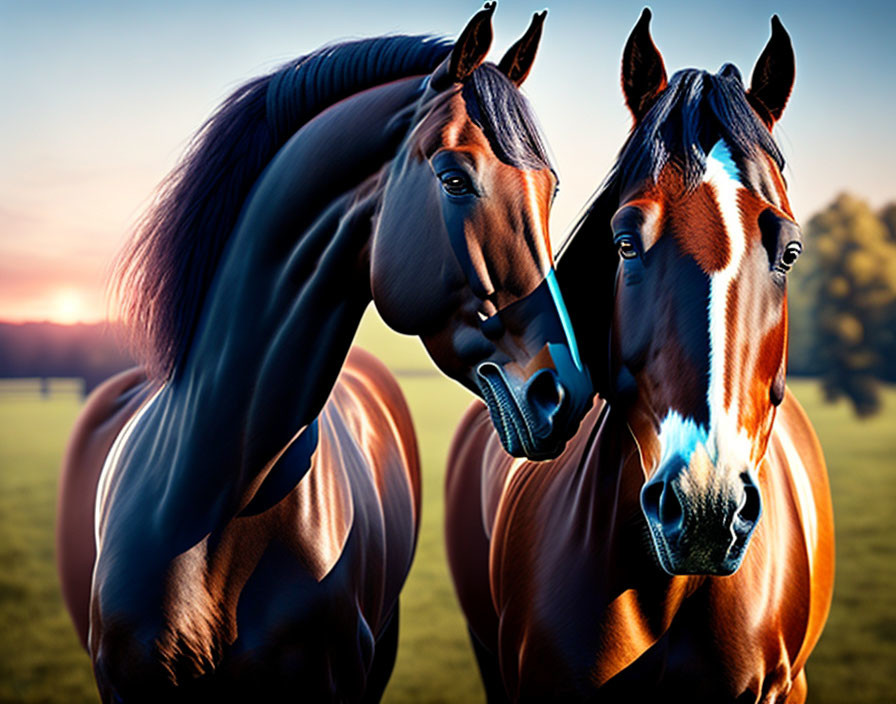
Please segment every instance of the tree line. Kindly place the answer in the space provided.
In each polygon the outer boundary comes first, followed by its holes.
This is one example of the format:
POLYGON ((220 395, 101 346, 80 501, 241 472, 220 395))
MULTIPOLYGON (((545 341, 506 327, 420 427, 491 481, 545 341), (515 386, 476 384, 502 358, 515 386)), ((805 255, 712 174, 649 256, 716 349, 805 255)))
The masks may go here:
POLYGON ((860 416, 873 414, 880 409, 880 383, 896 381, 896 201, 876 212, 864 200, 848 194, 841 194, 806 223, 803 230, 803 255, 789 276, 788 297, 790 330, 788 367, 791 373, 819 377, 828 401, 846 397, 860 416))
POLYGON ((62 377, 83 379, 86 394, 107 378, 134 365, 132 359, 117 342, 114 330, 110 326, 103 324, 60 325, 46 322, 34 323, 0 323, 0 377, 13 378, 37 378, 62 377))

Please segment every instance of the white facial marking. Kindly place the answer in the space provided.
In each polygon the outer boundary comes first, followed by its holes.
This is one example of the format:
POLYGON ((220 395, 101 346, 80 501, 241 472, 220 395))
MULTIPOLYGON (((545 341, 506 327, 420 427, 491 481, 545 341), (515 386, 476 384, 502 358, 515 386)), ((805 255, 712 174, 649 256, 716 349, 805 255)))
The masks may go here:
POLYGON ((736 332, 727 328, 727 310, 728 296, 746 251, 746 239, 738 202, 739 192, 744 188, 729 149, 723 140, 719 140, 707 157, 706 169, 703 180, 713 188, 728 244, 729 258, 725 267, 711 275, 709 311, 710 365, 708 396, 710 423, 709 435, 710 455, 717 464, 725 464, 724 457, 730 457, 735 471, 740 471, 743 462, 750 457, 751 442, 745 430, 738 427, 737 411, 742 400, 738 398, 739 389, 733 383, 730 406, 725 407, 725 367, 729 358, 734 361, 734 368, 739 368, 744 361, 738 359, 739 337, 736 332))
POLYGON ((677 411, 670 410, 660 424, 659 438, 661 445, 660 467, 678 454, 687 463, 698 446, 707 444, 708 435, 706 427, 698 424, 693 420, 683 418, 677 411))
POLYGON ((690 419, 684 419, 675 412, 670 412, 661 424, 659 436, 662 452, 661 466, 666 459, 678 453, 688 465, 697 446, 702 444, 714 465, 722 467, 724 455, 732 458, 732 469, 740 470, 743 460, 750 456, 751 442, 745 431, 737 427, 737 400, 733 394, 730 408, 724 405, 726 360, 730 355, 737 355, 737 338, 727 330, 726 314, 728 294, 739 269, 746 249, 746 238, 743 228, 738 201, 738 193, 743 187, 729 149, 721 139, 707 157, 703 181, 711 187, 720 213, 729 252, 728 262, 724 268, 710 274, 709 325, 710 351, 710 368, 707 398, 710 421, 709 429, 690 419))

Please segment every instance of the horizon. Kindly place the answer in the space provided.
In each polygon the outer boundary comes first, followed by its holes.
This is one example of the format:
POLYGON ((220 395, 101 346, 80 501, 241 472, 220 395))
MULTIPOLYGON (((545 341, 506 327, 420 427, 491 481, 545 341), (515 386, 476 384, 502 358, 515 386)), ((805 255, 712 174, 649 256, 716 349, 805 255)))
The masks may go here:
MULTIPOLYGON (((0 118, 0 269, 0 319, 10 322, 99 323, 108 321, 105 288, 112 260, 159 183, 175 164, 187 140, 226 95, 246 80, 333 40, 390 33, 431 33, 454 37, 481 4, 403 7, 393 0, 364 3, 342 0, 325 6, 269 1, 248 8, 237 3, 201 1, 185 6, 165 0, 148 8, 93 1, 75 7, 56 1, 3 5, 0 51, 12 69, 0 78, 6 96, 15 96, 0 118)), ((896 198, 891 165, 896 159, 896 138, 888 123, 896 108, 889 72, 896 55, 891 39, 896 9, 881 2, 799 4, 768 1, 724 6, 704 0, 681 3, 651 2, 653 35, 670 75, 688 65, 714 70, 727 61, 737 64, 746 80, 770 33, 770 15, 778 13, 793 40, 797 61, 797 83, 776 135, 787 157, 791 204, 801 224, 846 190, 878 209, 896 198)), ((552 238, 556 244, 606 174, 629 129, 618 77, 622 47, 645 3, 627 1, 607 8, 570 0, 551 4, 538 59, 524 90, 541 122, 561 176, 561 189, 551 216, 552 238)), ((493 61, 523 32, 536 6, 503 0, 494 17, 493 61)))

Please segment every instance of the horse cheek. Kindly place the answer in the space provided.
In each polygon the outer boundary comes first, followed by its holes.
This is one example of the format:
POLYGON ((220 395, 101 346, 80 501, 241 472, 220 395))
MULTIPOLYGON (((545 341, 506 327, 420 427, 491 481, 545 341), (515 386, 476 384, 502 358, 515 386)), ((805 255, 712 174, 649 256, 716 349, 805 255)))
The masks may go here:
POLYGON ((381 213, 374 240, 371 257, 371 288, 374 302, 381 317, 393 329, 404 334, 417 335, 432 330, 434 326, 448 318, 456 302, 452 300, 451 290, 458 287, 461 275, 453 253, 447 245, 440 219, 422 217, 404 204, 397 204, 381 213))

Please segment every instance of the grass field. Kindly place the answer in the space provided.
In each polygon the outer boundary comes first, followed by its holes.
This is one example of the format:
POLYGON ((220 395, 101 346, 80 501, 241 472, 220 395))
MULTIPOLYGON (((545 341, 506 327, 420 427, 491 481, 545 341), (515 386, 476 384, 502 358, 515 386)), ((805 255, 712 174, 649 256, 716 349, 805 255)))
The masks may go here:
MULTIPOLYGON (((58 465, 69 430, 81 402, 71 382, 53 382, 49 399, 40 398, 36 385, 0 383, 0 702, 96 702, 96 696, 86 654, 81 651, 60 600, 53 559, 53 526, 58 465)), ((836 515, 838 561, 835 599, 827 628, 809 664, 810 702, 864 704, 896 702, 896 533, 889 524, 896 501, 896 389, 886 390, 883 413, 868 421, 857 422, 845 404, 823 405, 815 382, 797 380, 790 386, 806 408, 822 440, 830 471, 836 515)), ((401 635, 398 662, 385 699, 390 703, 483 702, 475 666, 447 573, 442 542, 442 482, 446 450, 457 419, 471 398, 465 390, 435 374, 403 373, 399 376, 414 415, 423 457, 424 501, 420 542, 414 566, 402 596, 401 635)), ((402 372, 417 372, 433 368, 417 342, 392 335, 371 319, 364 324, 357 340, 402 372)))

